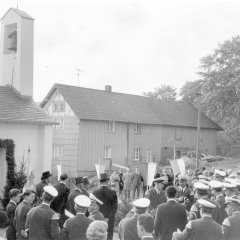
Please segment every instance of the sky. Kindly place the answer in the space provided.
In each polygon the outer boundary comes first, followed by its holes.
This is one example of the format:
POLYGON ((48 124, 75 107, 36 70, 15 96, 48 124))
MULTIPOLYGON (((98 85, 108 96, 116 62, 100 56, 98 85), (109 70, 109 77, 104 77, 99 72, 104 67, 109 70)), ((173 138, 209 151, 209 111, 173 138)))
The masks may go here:
POLYGON ((240 34, 240 1, 222 0, 144 0, 4 0, 0 0, 0 16, 3 16, 10 7, 17 8, 26 12, 35 19, 34 26, 34 101, 42 101, 54 83, 58 83, 83 87, 103 90, 106 85, 112 85, 112 92, 118 92, 139 95, 168 83, 179 90, 186 81, 193 81, 199 79, 198 75, 200 59, 209 54, 220 44, 236 35, 240 34))

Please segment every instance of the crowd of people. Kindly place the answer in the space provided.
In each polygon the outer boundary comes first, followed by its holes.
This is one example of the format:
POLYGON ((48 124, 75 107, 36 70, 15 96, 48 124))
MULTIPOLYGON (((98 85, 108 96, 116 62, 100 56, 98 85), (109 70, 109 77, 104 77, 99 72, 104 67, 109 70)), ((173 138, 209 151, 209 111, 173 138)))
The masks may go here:
POLYGON ((5 233, 8 240, 22 239, 37 240, 75 240, 79 239, 98 240, 113 240, 115 217, 120 199, 132 204, 132 208, 120 222, 118 228, 118 236, 120 240, 136 240, 145 239, 174 240, 240 240, 240 172, 233 173, 219 169, 209 170, 204 169, 194 172, 189 170, 184 174, 174 176, 169 173, 163 172, 155 174, 152 186, 144 193, 143 185, 143 179, 137 168, 131 173, 128 169, 125 173, 114 171, 111 176, 106 173, 100 175, 98 188, 92 191, 89 188, 89 177, 75 177, 75 187, 70 190, 68 186, 68 174, 62 174, 58 183, 52 186, 51 181, 52 174, 48 171, 42 173, 41 182, 36 185, 34 190, 26 189, 22 192, 18 189, 11 189, 9 193, 10 200, 5 210, 0 210, 0 240, 5 233))

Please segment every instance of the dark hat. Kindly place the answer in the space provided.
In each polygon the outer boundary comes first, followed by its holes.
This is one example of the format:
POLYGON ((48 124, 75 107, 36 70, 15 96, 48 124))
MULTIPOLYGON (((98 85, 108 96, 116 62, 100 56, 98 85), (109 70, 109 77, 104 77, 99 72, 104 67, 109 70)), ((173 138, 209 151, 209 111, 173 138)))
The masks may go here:
POLYGON ((110 179, 107 173, 104 173, 100 174, 100 179, 98 180, 103 181, 110 180, 110 179))
POLYGON ((2 210, 0 210, 0 228, 6 228, 8 226, 9 220, 6 212, 2 210))
POLYGON ((68 176, 66 173, 63 173, 62 175, 61 173, 60 180, 65 180, 69 177, 68 176))
POLYGON ((88 176, 84 176, 86 177, 83 177, 83 183, 87 185, 88 184, 89 184, 88 176))
POLYGON ((75 183, 76 185, 84 182, 83 179, 83 177, 78 177, 76 178, 75 179, 75 183))
POLYGON ((41 180, 45 179, 53 175, 53 174, 50 173, 50 171, 45 171, 47 172, 43 172, 41 178, 41 180))

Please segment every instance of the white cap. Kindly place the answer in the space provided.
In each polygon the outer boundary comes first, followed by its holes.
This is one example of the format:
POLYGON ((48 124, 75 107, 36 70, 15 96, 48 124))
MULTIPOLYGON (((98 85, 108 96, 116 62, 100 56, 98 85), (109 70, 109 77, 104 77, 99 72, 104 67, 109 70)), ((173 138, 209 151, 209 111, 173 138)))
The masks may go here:
POLYGON ((236 185, 231 183, 227 183, 225 182, 224 181, 223 186, 225 189, 229 189, 236 188, 236 185))
POLYGON ((208 179, 205 175, 199 174, 201 175, 198 175, 199 180, 202 179, 208 180, 206 179, 208 179))
POLYGON ((153 182, 159 181, 166 182, 167 182, 167 177, 165 176, 161 176, 161 177, 154 179, 153 182))
POLYGON ((220 182, 215 180, 213 180, 209 182, 209 184, 212 189, 221 188, 223 187, 223 183, 220 182))
POLYGON ((199 179, 199 183, 200 182, 206 185, 209 185, 209 182, 207 180, 203 179, 199 179))
POLYGON ((205 184, 201 182, 197 182, 195 183, 194 184, 194 188, 204 190, 206 190, 210 188, 205 184))
POLYGON ((150 204, 150 200, 147 198, 141 198, 139 199, 138 199, 133 202, 133 206, 137 208, 147 208, 150 204))
POLYGON ((200 199, 196 201, 200 204, 200 205, 204 207, 210 208, 214 209, 212 208, 216 208, 216 206, 210 202, 204 199, 200 199))
POLYGON ((50 185, 46 186, 42 189, 51 196, 53 197, 57 197, 58 195, 58 191, 56 190, 57 189, 52 186, 48 186, 50 185))
POLYGON ((227 174, 223 171, 216 169, 214 173, 216 174, 214 175, 219 175, 223 177, 227 176, 225 175, 227 174))
POLYGON ((90 200, 93 201, 97 202, 98 204, 103 205, 103 202, 96 197, 95 198, 95 194, 94 196, 91 192, 89 195, 90 200))
POLYGON ((186 182, 188 178, 187 175, 183 174, 179 174, 178 177, 179 180, 186 180, 186 182))
POLYGON ((234 179, 233 180, 231 183, 235 185, 237 186, 235 187, 240 186, 240 180, 234 179))
POLYGON ((74 201, 77 206, 84 207, 89 207, 91 205, 91 201, 90 198, 84 195, 79 195, 75 197, 74 201))
POLYGON ((227 177, 223 180, 227 183, 232 183, 233 179, 231 178, 227 178, 227 177))
POLYGON ((235 179, 236 177, 237 179, 237 174, 235 173, 231 173, 229 176, 229 178, 235 179))
POLYGON ((240 200, 235 198, 226 196, 225 199, 225 205, 229 203, 238 203, 236 204, 240 205, 240 200))

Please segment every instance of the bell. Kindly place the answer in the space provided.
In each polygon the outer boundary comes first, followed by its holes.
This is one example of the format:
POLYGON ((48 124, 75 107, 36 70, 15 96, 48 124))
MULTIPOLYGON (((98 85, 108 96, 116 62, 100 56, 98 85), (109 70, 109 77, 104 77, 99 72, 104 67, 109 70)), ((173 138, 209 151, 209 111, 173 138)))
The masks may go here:
POLYGON ((7 37, 11 40, 9 40, 9 45, 8 50, 15 51, 16 53, 17 49, 17 32, 16 30, 12 32, 11 32, 9 36, 7 37))

